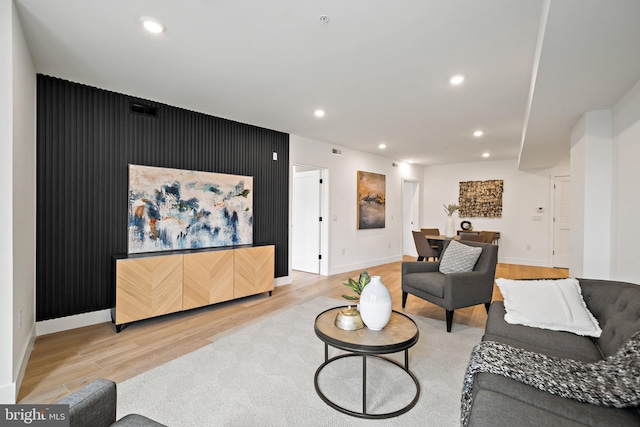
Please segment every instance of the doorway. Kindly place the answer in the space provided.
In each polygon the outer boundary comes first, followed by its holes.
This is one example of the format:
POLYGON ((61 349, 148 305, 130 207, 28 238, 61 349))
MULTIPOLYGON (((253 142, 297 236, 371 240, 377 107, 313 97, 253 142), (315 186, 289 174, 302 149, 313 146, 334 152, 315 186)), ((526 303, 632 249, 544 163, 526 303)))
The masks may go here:
POLYGON ((420 201, 419 192, 419 182, 410 180, 403 179, 402 184, 403 219, 403 255, 408 255, 414 257, 418 256, 413 237, 412 231, 420 231, 419 218, 419 206, 420 201))
POLYGON ((328 265, 323 245, 324 225, 323 216, 324 184, 326 180, 326 170, 312 166, 294 165, 293 172, 292 220, 291 228, 292 236, 292 269, 315 274, 326 274, 326 265, 328 265))
POLYGON ((554 179, 554 206, 553 229, 553 267, 560 268, 569 268, 570 248, 570 176, 556 176, 554 179))

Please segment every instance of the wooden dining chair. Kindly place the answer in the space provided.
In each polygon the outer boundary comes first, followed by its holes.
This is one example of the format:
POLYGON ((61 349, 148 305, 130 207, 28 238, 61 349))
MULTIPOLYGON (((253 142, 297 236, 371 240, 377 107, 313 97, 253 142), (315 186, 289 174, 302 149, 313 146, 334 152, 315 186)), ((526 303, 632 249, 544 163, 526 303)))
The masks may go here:
POLYGON ((494 242, 496 233, 495 232, 487 231, 482 231, 479 233, 484 239, 484 243, 486 243, 493 244, 494 242))
MULTIPOLYGON (((440 235, 440 231, 439 228, 421 228, 421 234, 422 232, 425 236, 434 235, 440 235)), ((430 245, 433 249, 438 250, 438 244, 434 242, 430 242, 430 245)))
POLYGON ((481 234, 463 233, 461 233, 460 236, 460 240, 463 241, 472 241, 485 243, 485 238, 486 237, 481 234))
POLYGON ((438 228, 421 228, 421 232, 425 235, 440 235, 440 232, 438 228))
POLYGON ((417 261, 429 260, 431 257, 435 262, 438 258, 438 253, 435 249, 431 247, 430 243, 422 232, 416 231, 412 231, 413 236, 416 248, 418 255, 417 261))

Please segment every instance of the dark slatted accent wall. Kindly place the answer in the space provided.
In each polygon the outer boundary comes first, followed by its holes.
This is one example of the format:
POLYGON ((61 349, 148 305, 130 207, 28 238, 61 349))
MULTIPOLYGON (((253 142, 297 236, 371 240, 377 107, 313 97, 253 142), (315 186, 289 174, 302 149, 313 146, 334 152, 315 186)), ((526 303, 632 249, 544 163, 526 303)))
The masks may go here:
POLYGON ((276 244, 276 277, 288 275, 288 193, 289 135, 283 133, 223 119, 45 76, 39 75, 37 81, 37 215, 36 308, 38 321, 109 308, 115 300, 112 278, 111 255, 127 253, 127 219, 128 164, 134 164, 254 176, 254 244, 276 244), (132 101, 157 108, 157 118, 129 112, 132 101), (272 152, 278 152, 278 161, 272 161, 272 152))

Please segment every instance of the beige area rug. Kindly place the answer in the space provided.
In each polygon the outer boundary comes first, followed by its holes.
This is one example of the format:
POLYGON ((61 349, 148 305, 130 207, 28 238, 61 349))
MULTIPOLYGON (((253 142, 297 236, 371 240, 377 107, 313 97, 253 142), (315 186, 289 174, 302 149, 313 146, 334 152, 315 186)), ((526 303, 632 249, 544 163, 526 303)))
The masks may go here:
MULTIPOLYGON (((314 321, 317 314, 331 307, 345 305, 344 301, 320 297, 267 316, 251 324, 218 337, 209 345, 140 375, 118 385, 118 418, 130 413, 140 413, 169 426, 358 426, 362 425, 399 426, 459 426, 461 390, 466 367, 473 347, 480 341, 483 330, 455 323, 451 333, 446 333, 444 322, 411 315, 418 326, 420 335, 418 343, 409 350, 409 367, 419 380, 421 391, 417 405, 404 415, 383 420, 365 420, 340 413, 323 402, 314 389, 314 372, 324 360, 324 345, 314 334, 314 321)), ((409 403, 415 394, 415 384, 401 369, 389 363, 368 357, 367 371, 368 393, 368 413, 392 412, 409 403)), ((351 410, 360 411, 362 406, 362 358, 349 356, 326 366, 319 378, 319 386, 327 396, 351 410)), ((404 364, 404 352, 391 357, 404 364)), ((330 347, 330 357, 341 353, 330 347)))

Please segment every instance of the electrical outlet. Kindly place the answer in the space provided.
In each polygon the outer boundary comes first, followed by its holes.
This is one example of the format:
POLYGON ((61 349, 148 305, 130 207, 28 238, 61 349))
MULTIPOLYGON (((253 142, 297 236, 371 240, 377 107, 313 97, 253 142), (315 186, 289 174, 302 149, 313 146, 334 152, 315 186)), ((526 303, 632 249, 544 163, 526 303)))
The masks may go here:
POLYGON ((343 249, 342 247, 342 255, 345 255, 345 251, 346 252, 344 247, 343 249))
POLYGON ((527 244, 526 246, 526 250, 530 251, 531 249, 532 251, 532 246, 531 244, 527 244))
POLYGON ((389 242, 388 247, 389 248, 391 248, 391 242, 389 242))

